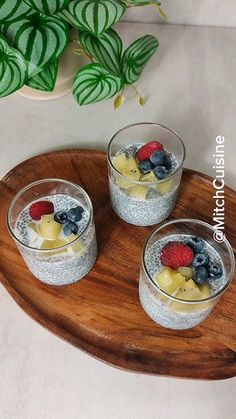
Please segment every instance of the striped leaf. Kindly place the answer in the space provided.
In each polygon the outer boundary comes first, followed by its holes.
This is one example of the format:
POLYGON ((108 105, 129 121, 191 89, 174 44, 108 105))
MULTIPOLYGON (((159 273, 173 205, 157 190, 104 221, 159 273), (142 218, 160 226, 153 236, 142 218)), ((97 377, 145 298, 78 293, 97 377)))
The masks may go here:
POLYGON ((123 46, 122 41, 118 34, 114 30, 110 29, 109 31, 104 33, 98 37, 95 36, 86 31, 79 31, 79 41, 83 48, 93 57, 106 69, 112 74, 117 75, 121 74, 121 59, 123 46))
POLYGON ((24 0, 25 3, 33 9, 46 15, 53 15, 53 14, 57 13, 68 5, 69 1, 70 0, 24 0))
POLYGON ((86 105, 110 98, 122 89, 124 82, 122 77, 118 77, 111 74, 98 63, 93 63, 83 67, 80 71, 76 74, 73 86, 73 93, 74 97, 80 106, 86 105))
POLYGON ((46 16, 36 12, 32 15, 30 15, 5 23, 2 27, 3 33, 14 46, 16 48, 21 52, 28 64, 28 77, 31 78, 40 72, 44 67, 58 59, 66 47, 69 37, 68 25, 59 18, 58 17, 46 16))
POLYGON ((122 67, 125 80, 127 84, 131 84, 135 82, 140 76, 145 66, 151 57, 156 51, 159 45, 158 41, 153 35, 147 35, 133 42, 127 49, 124 53, 122 61, 122 67))
POLYGON ((0 34, 0 97, 6 96, 21 88, 24 84, 27 76, 26 64, 24 59, 20 52, 13 48, 9 46, 6 40, 0 34))
POLYGON ((0 0, 0 20, 1 24, 3 22, 12 20, 16 18, 19 18, 28 14, 32 14, 32 9, 21 0, 0 0))
POLYGON ((54 90, 57 77, 58 69, 58 61, 55 61, 55 62, 49 65, 45 68, 38 74, 32 78, 27 81, 26 84, 30 87, 39 90, 48 92, 52 92, 54 90))
POLYGON ((59 15, 63 17, 71 24, 79 29, 85 30, 91 33, 96 36, 100 36, 104 32, 110 28, 113 24, 120 20, 126 9, 126 5, 119 0, 74 0, 69 3, 67 8, 62 10, 59 15))

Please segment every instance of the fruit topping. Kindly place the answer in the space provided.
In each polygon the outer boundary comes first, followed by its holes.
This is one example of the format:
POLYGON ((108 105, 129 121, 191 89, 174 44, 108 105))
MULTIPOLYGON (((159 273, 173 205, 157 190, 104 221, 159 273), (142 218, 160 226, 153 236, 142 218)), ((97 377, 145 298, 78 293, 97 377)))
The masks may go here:
POLYGON ((62 224, 66 224, 68 220, 68 217, 66 212, 64 211, 59 211, 57 212, 56 212, 54 216, 54 220, 58 223, 62 224))
POLYGON ((152 166, 165 166, 166 159, 166 155, 165 151, 161 150, 162 151, 155 151, 151 154, 150 158, 150 162, 154 165, 152 166))
POLYGON ((203 252, 201 253, 196 253, 192 264, 195 268, 199 266, 203 266, 207 267, 209 263, 209 255, 203 252))
POLYGON ((67 213, 68 219, 73 222, 78 222, 82 219, 82 215, 84 211, 84 210, 81 206, 77 206, 77 207, 69 209, 67 213))
POLYGON ((39 228, 39 232, 42 237, 49 240, 56 240, 58 237, 60 233, 61 229, 61 225, 54 220, 54 218, 53 214, 49 215, 44 215, 41 217, 41 221, 38 227, 39 228))
POLYGON ((172 190, 175 184, 175 179, 173 178, 169 179, 171 180, 167 180, 164 182, 156 185, 156 190, 161 194, 165 194, 172 190))
POLYGON ((40 220, 43 215, 52 214, 54 211, 54 206, 52 202, 48 201, 39 201, 35 202, 31 205, 29 210, 29 214, 32 219, 36 221, 40 220))
POLYGON ((165 166, 156 166, 153 170, 155 175, 158 180, 161 180, 166 178, 168 174, 168 172, 165 166))
POLYGON ((152 170, 151 172, 141 175, 140 180, 140 181, 147 182, 156 182, 157 179, 156 178, 152 170))
POLYGON ((185 284, 185 278, 180 273, 176 272, 169 268, 164 268, 161 272, 160 271, 156 277, 156 280, 162 290, 163 290, 169 294, 172 294, 176 292, 179 288, 185 284))
POLYGON ((209 273, 210 278, 215 279, 217 279, 221 277, 223 273, 222 267, 219 265, 214 264, 210 264, 209 269, 208 267, 209 273))
POLYGON ((143 174, 145 174, 149 172, 153 169, 152 163, 148 160, 144 160, 139 163, 139 168, 143 174))
POLYGON ((188 266, 192 263, 194 256, 193 250, 187 245, 182 243, 176 242, 170 242, 163 247, 161 254, 161 261, 164 266, 167 266, 171 268, 176 269, 180 267, 184 267, 188 266))
POLYGON ((58 248, 64 246, 66 244, 65 241, 58 239, 54 240, 44 240, 40 248, 45 250, 58 248))
POLYGON ((177 269, 177 273, 178 272, 185 277, 186 280, 190 279, 194 276, 193 275, 194 270, 192 268, 188 267, 181 267, 177 269))
POLYGON ((207 282, 209 278, 209 273, 206 267, 202 266, 198 266, 194 271, 193 276, 194 281, 199 285, 201 285, 207 282))
POLYGON ((198 237, 195 236, 191 236, 188 241, 187 244, 189 246, 193 249, 194 253, 200 253, 204 251, 205 247, 204 241, 198 237))
POLYGON ((147 192, 148 192, 148 187, 143 185, 134 185, 136 186, 129 187, 128 190, 129 195, 136 198, 143 200, 145 200, 147 192))
POLYGON ((136 155, 138 159, 139 162, 150 159, 150 157, 153 152, 158 150, 159 151, 164 149, 162 144, 160 142, 156 141, 152 141, 143 145, 138 151, 136 155))
POLYGON ((72 234, 76 235, 78 232, 78 227, 76 223, 70 221, 66 223, 63 227, 63 232, 65 235, 66 236, 70 236, 72 234))

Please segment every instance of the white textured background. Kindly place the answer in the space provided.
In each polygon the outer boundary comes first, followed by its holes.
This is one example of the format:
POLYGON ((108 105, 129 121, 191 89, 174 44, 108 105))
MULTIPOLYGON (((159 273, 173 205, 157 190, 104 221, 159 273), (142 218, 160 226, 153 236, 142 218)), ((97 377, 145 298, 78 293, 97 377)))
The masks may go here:
MULTIPOLYGON (((162 0, 162 6, 168 17, 168 23, 194 25, 217 26, 236 27, 236 0, 162 0)), ((147 7, 134 8, 130 9, 126 14, 124 19, 127 21, 146 22, 152 22, 167 23, 159 15, 153 6, 145 6, 147 7)))

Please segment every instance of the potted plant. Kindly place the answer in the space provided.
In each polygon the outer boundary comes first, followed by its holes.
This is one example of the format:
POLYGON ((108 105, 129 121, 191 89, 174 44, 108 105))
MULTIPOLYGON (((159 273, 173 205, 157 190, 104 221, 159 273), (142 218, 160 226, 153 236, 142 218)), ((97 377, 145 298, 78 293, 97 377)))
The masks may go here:
MULTIPOLYGON (((124 97, 123 93, 125 85, 133 85, 139 78, 145 66, 158 47, 158 41, 153 35, 147 35, 138 39, 124 50, 122 40, 117 32, 112 28, 123 16, 127 8, 154 4, 163 15, 159 1, 120 0, 0 0, 0 97, 6 96, 16 91, 26 85, 34 89, 50 92, 55 88, 58 72, 58 63, 66 47, 72 42, 76 45, 75 53, 85 55, 90 62, 75 71, 73 86, 73 95, 78 104, 83 106, 116 96, 115 107, 119 107, 123 103, 124 97), (70 35, 73 27, 76 31, 76 37, 72 40, 70 35)), ((139 95, 140 104, 144 105, 144 99, 139 95)))

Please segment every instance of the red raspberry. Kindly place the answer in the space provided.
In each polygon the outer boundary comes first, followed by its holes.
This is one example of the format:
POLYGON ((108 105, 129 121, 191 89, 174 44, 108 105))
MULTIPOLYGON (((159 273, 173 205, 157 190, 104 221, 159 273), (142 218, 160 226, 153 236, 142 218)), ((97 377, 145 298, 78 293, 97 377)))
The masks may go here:
POLYGON ((149 160, 149 159, 151 155, 154 151, 160 151, 164 149, 163 145, 160 142, 156 141, 151 141, 142 146, 138 151, 137 154, 136 154, 139 161, 140 162, 144 160, 149 160))
POLYGON ((187 245, 182 243, 176 242, 170 242, 163 247, 161 254, 161 261, 163 265, 171 268, 174 269, 181 267, 189 266, 192 262, 194 258, 194 253, 192 249, 187 245))
POLYGON ((40 220, 42 215, 46 215, 51 214, 54 212, 54 206, 52 202, 48 201, 39 201, 34 203, 30 206, 29 213, 30 217, 34 220, 40 220))

